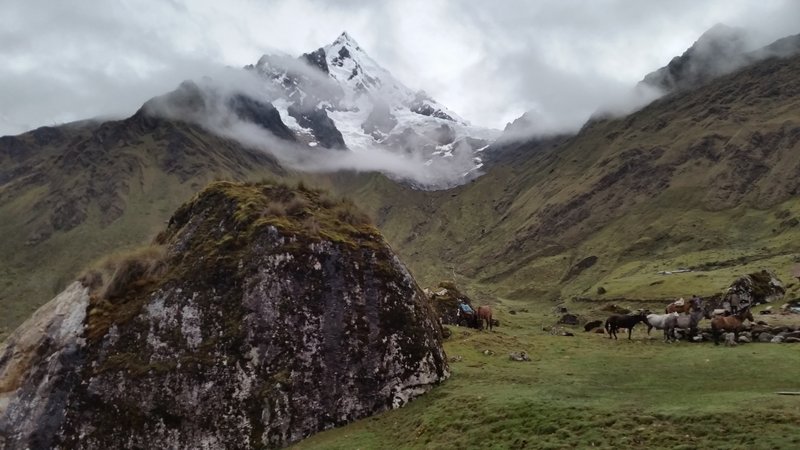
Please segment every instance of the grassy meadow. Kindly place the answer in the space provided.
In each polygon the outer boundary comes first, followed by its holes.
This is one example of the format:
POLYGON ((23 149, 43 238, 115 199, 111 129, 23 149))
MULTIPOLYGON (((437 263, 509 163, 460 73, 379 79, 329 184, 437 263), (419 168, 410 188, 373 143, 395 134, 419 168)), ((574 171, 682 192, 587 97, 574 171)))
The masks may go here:
POLYGON ((663 343, 657 330, 649 338, 643 329, 636 329, 632 340, 611 341, 604 335, 586 332, 575 326, 574 337, 554 336, 542 330, 542 324, 553 325, 557 316, 532 313, 503 313, 524 306, 507 301, 498 306, 501 326, 491 333, 453 327, 453 336, 444 343, 449 358, 462 357, 450 364, 452 375, 448 381, 403 408, 365 419, 341 428, 320 433, 294 446, 299 449, 425 448, 430 449, 473 448, 609 448, 734 449, 800 448, 800 396, 777 396, 776 391, 799 391, 800 346, 772 344, 751 344, 730 348, 711 344, 663 343), (529 362, 511 361, 509 352, 525 350, 533 360, 529 362))

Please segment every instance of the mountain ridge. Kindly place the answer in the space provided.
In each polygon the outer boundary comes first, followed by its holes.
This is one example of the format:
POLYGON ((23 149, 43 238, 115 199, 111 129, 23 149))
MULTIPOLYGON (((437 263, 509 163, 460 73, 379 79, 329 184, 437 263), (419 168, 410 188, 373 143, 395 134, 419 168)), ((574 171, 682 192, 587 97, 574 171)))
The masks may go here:
POLYGON ((745 29, 732 27, 722 24, 717 24, 704 33, 681 56, 676 56, 665 66, 646 75, 640 83, 659 89, 666 93, 674 91, 695 88, 720 76, 728 74, 761 60, 772 57, 787 57, 800 52, 800 35, 788 36, 756 49, 751 43, 751 38, 745 29))
POLYGON ((680 294, 690 286, 705 294, 727 285, 739 270, 760 270, 766 262, 788 271, 792 263, 798 229, 790 225, 798 210, 791 200, 798 191, 795 174, 799 172, 800 118, 797 114, 800 89, 793 71, 800 70, 800 56, 785 58, 769 58, 703 85, 702 89, 681 91, 660 99, 627 117, 592 120, 578 135, 533 139, 507 148, 477 181, 439 194, 402 201, 409 193, 392 193, 391 185, 381 187, 393 201, 402 202, 389 210, 378 223, 391 242, 402 242, 399 253, 430 282, 447 275, 452 267, 460 277, 496 294, 520 299, 541 298, 553 301, 594 296, 597 287, 604 286, 615 296, 633 298, 664 298, 680 294), (686 266, 711 268, 699 277, 665 279, 656 273, 686 266), (597 264, 564 282, 573 265, 590 256, 598 256, 597 264))
POLYGON ((412 91, 369 56, 347 32, 343 32, 334 42, 294 59, 284 55, 263 55, 255 65, 246 66, 247 70, 257 73, 272 84, 274 91, 267 98, 279 111, 284 122, 311 147, 321 144, 318 123, 330 121, 342 136, 341 143, 354 152, 368 152, 376 148, 422 160, 427 165, 454 166, 452 179, 444 181, 439 188, 465 182, 478 175, 481 164, 480 149, 484 148, 498 135, 499 131, 475 127, 421 91, 412 91))
MULTIPOLYGON (((793 182, 797 84, 788 68, 796 68, 798 57, 772 57, 710 81, 704 87, 675 92, 624 118, 594 118, 578 134, 535 138, 487 149, 485 175, 459 187, 440 191, 419 191, 379 174, 340 173, 305 175, 283 168, 275 159, 189 122, 148 116, 145 108, 128 120, 102 123, 87 122, 58 128, 46 127, 18 136, 0 138, 0 214, 12 219, 1 223, 3 260, 0 299, 9 308, 0 327, 19 323, 33 308, 60 291, 80 269, 114 245, 125 248, 150 238, 169 210, 215 178, 249 180, 270 176, 301 178, 352 197, 369 210, 389 241, 424 283, 434 284, 456 272, 465 283, 505 296, 555 298, 586 297, 601 284, 616 286, 610 295, 669 297, 681 287, 669 280, 649 290, 646 285, 658 281, 647 274, 679 266, 728 267, 710 274, 707 281, 725 279, 733 269, 760 261, 786 261, 793 246, 795 208, 788 201, 797 189, 793 182), (562 283, 571 266, 590 256, 599 256, 597 265, 562 283), (763 229, 733 216, 740 211, 767 224, 763 229), (708 231, 694 223, 693 215, 709 222, 708 231), (643 224, 638 229, 626 222, 626 216, 643 224), (739 245, 736 238, 750 234, 754 237, 739 245), (646 252, 663 252, 657 259, 646 252)), ((247 104, 239 110, 254 117, 274 118, 277 108, 247 104)))

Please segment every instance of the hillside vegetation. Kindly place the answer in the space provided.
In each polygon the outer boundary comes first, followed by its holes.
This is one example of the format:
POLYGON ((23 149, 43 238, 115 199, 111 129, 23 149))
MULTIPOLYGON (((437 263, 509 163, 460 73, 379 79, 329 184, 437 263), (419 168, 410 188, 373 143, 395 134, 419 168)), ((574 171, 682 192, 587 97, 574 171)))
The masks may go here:
POLYGON ((152 118, 140 112, 126 120, 100 124, 88 122, 67 125, 56 128, 41 128, 19 136, 0 138, 0 289, 0 338, 11 331, 37 308, 58 293, 88 265, 101 256, 139 246, 153 238, 173 210, 214 179, 244 180, 286 174, 271 158, 262 153, 248 151, 235 142, 217 137, 203 129, 183 123, 152 118))
MULTIPOLYGON (((800 165, 800 80, 796 79, 800 58, 768 59, 691 91, 672 94, 624 118, 594 118, 579 133, 489 148, 487 174, 467 184, 447 191, 417 191, 378 174, 305 175, 307 182, 348 196, 370 213, 380 230, 424 286, 449 278, 489 296, 502 296, 534 303, 576 299, 656 299, 718 292, 739 274, 772 267, 785 281, 800 251, 800 204, 796 203, 800 165), (658 275, 689 267, 693 272, 658 275)), ((214 178, 243 180, 275 175, 297 177, 281 170, 272 159, 185 123, 136 115, 129 119, 100 125, 87 123, 39 130, 0 141, 0 230, 4 237, 1 245, 0 328, 11 329, 99 255, 147 242, 175 207, 214 178)))
POLYGON ((727 286, 736 275, 765 267, 774 268, 785 281, 800 251, 800 205, 795 198, 800 189, 800 119, 800 57, 788 59, 770 59, 710 83, 697 90, 668 96, 629 116, 617 119, 595 118, 573 137, 556 137, 493 150, 495 163, 483 177, 457 189, 432 193, 411 191, 377 176, 351 177, 349 184, 337 179, 331 184, 355 196, 371 209, 380 228, 420 278, 429 283, 450 273, 479 290, 531 302, 589 297, 596 298, 660 299, 682 295, 714 293, 727 286), (664 276, 660 273, 686 267, 694 271, 664 276), (600 286, 608 292, 601 297, 596 292, 600 286))

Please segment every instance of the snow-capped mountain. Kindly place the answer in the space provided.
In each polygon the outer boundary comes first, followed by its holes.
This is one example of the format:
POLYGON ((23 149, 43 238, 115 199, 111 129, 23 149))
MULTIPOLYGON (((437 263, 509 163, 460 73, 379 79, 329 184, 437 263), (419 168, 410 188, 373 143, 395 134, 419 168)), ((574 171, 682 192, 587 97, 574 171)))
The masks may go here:
POLYGON ((267 100, 277 109, 284 123, 307 145, 361 152, 368 152, 377 148, 401 154, 429 165, 440 165, 461 170, 465 178, 469 178, 481 166, 480 151, 499 135, 499 131, 473 126, 422 91, 415 91, 406 86, 369 56, 350 35, 344 32, 331 44, 295 58, 284 55, 263 55, 256 65, 246 66, 268 81, 267 100))

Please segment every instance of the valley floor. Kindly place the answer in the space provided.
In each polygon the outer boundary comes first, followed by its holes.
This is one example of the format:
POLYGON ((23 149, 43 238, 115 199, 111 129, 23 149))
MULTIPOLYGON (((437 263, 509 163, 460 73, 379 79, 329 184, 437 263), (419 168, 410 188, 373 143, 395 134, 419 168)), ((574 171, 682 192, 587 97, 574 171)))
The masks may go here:
POLYGON ((452 377, 446 383, 402 408, 313 436, 295 448, 357 449, 380 448, 658 448, 747 449, 800 448, 800 396, 777 395, 776 391, 800 391, 800 348, 790 344, 749 344, 731 348, 710 344, 662 343, 658 331, 649 338, 642 329, 635 330, 633 340, 610 341, 605 335, 584 332, 576 326, 574 337, 553 336, 541 330, 543 324, 551 325, 556 319, 525 313, 499 316, 503 326, 490 333, 453 327, 454 335, 445 342, 448 358, 461 357, 460 361, 451 362, 452 377), (510 361, 509 352, 523 350, 531 356, 531 362, 510 361))

